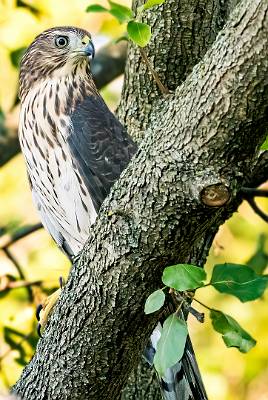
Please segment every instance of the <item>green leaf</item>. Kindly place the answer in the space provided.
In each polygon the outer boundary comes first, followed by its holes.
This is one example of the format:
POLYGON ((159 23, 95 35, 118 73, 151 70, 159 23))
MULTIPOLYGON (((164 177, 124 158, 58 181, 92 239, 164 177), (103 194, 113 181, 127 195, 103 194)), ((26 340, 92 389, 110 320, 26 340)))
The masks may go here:
POLYGON ((250 335, 250 334, 243 329, 238 323, 238 322, 228 315, 220 311, 215 310, 211 310, 210 315, 214 329, 218 332, 222 334, 222 337, 227 347, 236 347, 240 352, 245 353, 255 346, 256 342, 250 335))
POLYGON ((134 43, 141 47, 145 47, 149 42, 151 37, 151 28, 148 24, 133 21, 129 21, 127 27, 127 31, 130 38, 134 43))
POLYGON ((264 150, 268 150, 268 136, 267 136, 264 142, 261 146, 261 149, 264 150))
POLYGON ((109 10, 102 6, 98 4, 93 4, 89 6, 88 6, 86 10, 86 12, 105 12, 109 11, 109 10))
POLYGON ((261 234, 258 239, 257 248, 255 254, 250 258, 246 264, 251 268, 258 274, 261 275, 268 265, 268 255, 265 251, 265 247, 266 237, 264 234, 261 234))
POLYGON ((109 0, 109 5, 110 3, 111 9, 108 11, 120 22, 118 23, 123 23, 128 21, 134 17, 134 15, 131 9, 130 8, 114 2, 109 0))
POLYGON ((174 365, 182 358, 184 351, 185 344, 188 333, 186 324, 183 320, 179 319, 175 313, 167 318, 164 323, 163 328, 160 339, 157 344, 157 349, 154 358, 154 365, 159 375, 159 376, 163 376, 168 368, 174 365))
POLYGON ((147 0, 145 4, 142 6, 144 11, 145 10, 146 10, 156 6, 159 5, 163 4, 166 0, 147 0))
POLYGON ((173 288, 179 291, 191 290, 200 287, 204 286, 203 282, 206 278, 206 273, 203 268, 188 264, 177 264, 177 265, 166 267, 163 272, 162 280, 165 285, 169 287, 173 288))
POLYGON ((217 290, 222 293, 226 293, 234 296, 238 298, 241 302, 251 301, 261 297, 266 289, 268 281, 268 276, 260 276, 255 273, 250 267, 244 265, 234 264, 219 264, 214 267, 210 284, 217 290))
POLYGON ((145 314, 149 314, 154 312, 158 310, 163 306, 165 299, 165 293, 162 291, 164 290, 159 289, 152 293, 147 299, 145 305, 145 314))
POLYGON ((21 59, 24 54, 26 50, 26 48, 24 47, 17 49, 11 52, 10 55, 11 61, 13 66, 17 68, 19 67, 21 59))

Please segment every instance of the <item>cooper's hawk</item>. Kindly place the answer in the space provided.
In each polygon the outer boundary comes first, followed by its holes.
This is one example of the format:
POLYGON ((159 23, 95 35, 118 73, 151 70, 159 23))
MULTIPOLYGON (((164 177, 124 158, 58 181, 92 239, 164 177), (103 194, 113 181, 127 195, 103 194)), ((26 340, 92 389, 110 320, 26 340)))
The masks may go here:
MULTIPOLYGON (((20 79, 20 88, 21 108, 19 130, 20 143, 25 159, 34 202, 40 214, 42 223, 65 254, 72 260, 82 248, 89 234, 90 227, 94 222, 100 207, 110 189, 130 160, 137 148, 120 123, 109 110, 96 88, 90 72, 89 58, 94 56, 94 48, 88 31, 71 27, 61 27, 47 30, 38 36, 27 50, 21 62, 20 79)), ((184 361, 168 371, 167 378, 162 380, 162 389, 167 399, 206 399, 191 349, 185 351, 184 361), (177 384, 180 386, 178 398, 176 392, 177 384)), ((154 350, 146 352, 149 362, 154 350)), ((152 337, 152 343, 158 334, 157 328, 152 337)))

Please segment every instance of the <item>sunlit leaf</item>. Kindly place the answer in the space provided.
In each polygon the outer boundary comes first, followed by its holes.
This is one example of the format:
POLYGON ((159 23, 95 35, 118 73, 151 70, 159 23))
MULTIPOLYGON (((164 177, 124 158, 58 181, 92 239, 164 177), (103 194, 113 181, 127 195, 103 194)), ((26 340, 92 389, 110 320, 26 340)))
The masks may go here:
POLYGON ((154 365, 159 375, 163 376, 168 368, 174 365, 182 358, 185 346, 187 336, 188 332, 186 323, 182 320, 178 318, 176 314, 174 313, 167 318, 164 323, 163 328, 160 339, 157 344, 157 349, 154 358, 154 365))
POLYGON ((145 305, 145 314, 149 314, 154 312, 158 310, 163 306, 165 299, 165 293, 162 291, 164 290, 159 289, 152 293, 147 299, 145 305))
POLYGON ((244 353, 248 352, 251 348, 255 346, 256 342, 254 338, 251 337, 249 333, 244 330, 232 317, 219 311, 215 310, 211 310, 210 315, 214 329, 218 332, 222 334, 222 337, 227 347, 236 347, 240 352, 244 353))
POLYGON ((143 9, 146 10, 156 6, 159 5, 163 4, 166 0, 147 0, 145 4, 143 5, 143 9))
POLYGON ((130 38, 134 43, 141 47, 145 47, 149 42, 151 37, 151 28, 148 24, 132 21, 130 21, 127 26, 127 31, 130 38))
POLYGON ((195 289, 204 285, 204 281, 206 278, 206 273, 203 268, 188 264, 177 264, 177 265, 166 267, 163 272, 162 280, 165 285, 169 287, 173 288, 179 291, 182 291, 195 289))
POLYGON ((111 9, 108 11, 120 22, 118 23, 123 23, 128 21, 134 17, 132 10, 128 7, 122 5, 109 0, 109 5, 110 3, 111 9))
POLYGON ((233 264, 229 264, 219 264, 214 267, 212 275, 211 282, 210 282, 215 289, 222 293, 226 293, 234 296, 238 298, 241 302, 251 301, 261 297, 266 289, 268 281, 268 276, 261 276, 256 274, 253 269, 245 265, 233 264))
POLYGON ((98 4, 93 4, 89 6, 88 6, 86 10, 86 12, 107 12, 108 10, 108 9, 98 4))
POLYGON ((264 150, 268 150, 268 136, 267 136, 264 142, 261 146, 261 149, 264 150))

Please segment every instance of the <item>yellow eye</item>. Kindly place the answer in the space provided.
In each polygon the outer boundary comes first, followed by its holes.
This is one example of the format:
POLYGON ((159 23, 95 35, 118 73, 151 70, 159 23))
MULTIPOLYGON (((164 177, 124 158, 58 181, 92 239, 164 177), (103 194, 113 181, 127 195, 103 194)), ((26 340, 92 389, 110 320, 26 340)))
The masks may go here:
POLYGON ((65 48, 69 43, 69 38, 66 36, 57 36, 55 40, 55 45, 59 48, 65 48))

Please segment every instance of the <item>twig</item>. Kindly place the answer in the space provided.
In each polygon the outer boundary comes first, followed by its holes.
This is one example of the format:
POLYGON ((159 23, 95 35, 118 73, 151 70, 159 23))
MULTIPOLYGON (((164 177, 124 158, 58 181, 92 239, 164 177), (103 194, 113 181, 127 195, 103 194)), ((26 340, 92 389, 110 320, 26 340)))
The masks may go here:
POLYGON ((246 187, 242 187, 240 190, 240 191, 243 195, 245 198, 250 197, 268 197, 268 190, 262 189, 250 188, 246 187))
POLYGON ((3 292, 14 289, 31 286, 40 286, 42 283, 43 282, 39 280, 30 282, 23 280, 17 280, 15 281, 11 280, 9 276, 5 275, 1 277, 0 278, 0 292, 3 292))
POLYGON ((192 299, 201 305, 205 308, 211 311, 214 309, 206 305, 199 300, 195 298, 192 299))
POLYGON ((191 306, 189 306, 188 309, 189 313, 191 313, 199 322, 204 323, 204 313, 201 313, 195 309, 191 306))
POLYGON ((20 240, 29 235, 35 232, 43 227, 41 223, 39 223, 29 226, 25 226, 21 228, 13 234, 12 235, 8 234, 4 235, 0 238, 0 249, 4 250, 19 240, 20 240))
MULTIPOLYGON (((14 265, 18 272, 19 276, 21 280, 26 281, 26 279, 21 267, 14 256, 13 255, 8 248, 4 247, 3 250, 5 254, 8 258, 14 265)), ((28 293, 29 301, 32 302, 33 300, 33 294, 31 286, 27 286, 26 289, 28 293)))
MULTIPOLYGON (((19 346, 25 342, 34 332, 35 331, 31 331, 31 332, 22 337, 22 338, 17 344, 16 342, 16 346, 19 346)), ((0 356, 0 362, 2 362, 2 360, 10 354, 10 352, 14 350, 13 348, 9 348, 4 354, 0 356)))
POLYGON ((243 186, 239 192, 243 195, 242 196, 249 204, 258 216, 268 223, 268 215, 261 210, 258 206, 255 201, 255 197, 268 197, 268 190, 252 188, 244 187, 243 186))
POLYGON ((148 58, 146 53, 143 48, 139 48, 143 60, 152 74, 154 79, 158 86, 161 92, 161 93, 165 95, 170 93, 168 89, 164 86, 159 77, 159 76, 152 66, 148 58))

